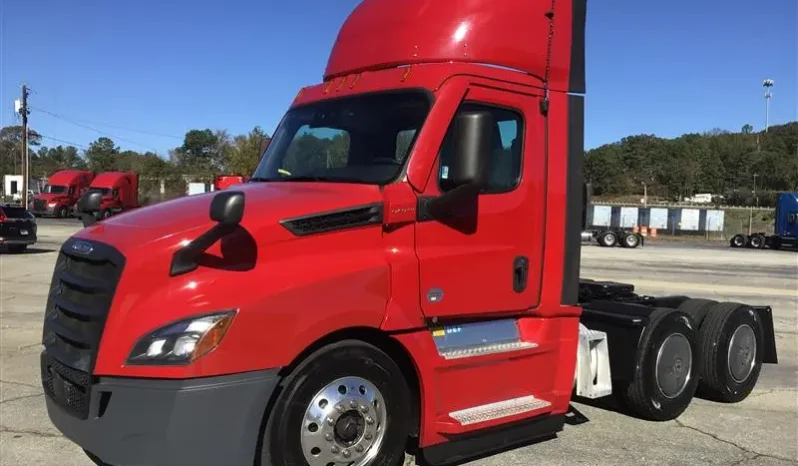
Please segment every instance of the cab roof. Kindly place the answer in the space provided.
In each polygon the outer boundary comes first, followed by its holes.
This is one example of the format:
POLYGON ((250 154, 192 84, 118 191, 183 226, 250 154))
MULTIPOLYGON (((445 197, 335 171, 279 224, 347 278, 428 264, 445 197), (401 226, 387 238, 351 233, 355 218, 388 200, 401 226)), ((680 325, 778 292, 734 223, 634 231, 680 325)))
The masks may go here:
POLYGON ((455 62, 485 64, 512 69, 544 79, 548 76, 549 87, 554 90, 584 94, 584 57, 586 0, 494 0, 365 0, 354 9, 341 28, 329 57, 324 77, 325 81, 352 74, 413 64, 455 62))

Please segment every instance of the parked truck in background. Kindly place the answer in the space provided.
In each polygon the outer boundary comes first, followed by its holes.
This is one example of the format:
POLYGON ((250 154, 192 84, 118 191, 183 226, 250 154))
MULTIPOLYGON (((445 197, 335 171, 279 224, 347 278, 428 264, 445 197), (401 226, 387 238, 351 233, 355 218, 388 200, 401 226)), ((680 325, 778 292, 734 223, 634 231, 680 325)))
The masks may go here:
POLYGON ((731 238, 730 243, 731 247, 738 248, 746 247, 756 249, 770 248, 776 250, 787 248, 798 249, 798 192, 785 192, 778 195, 776 204, 774 224, 774 231, 773 235, 762 232, 758 232, 748 235, 741 233, 737 234, 731 238))
POLYGON ((48 179, 47 183, 42 192, 33 197, 32 212, 37 216, 53 216, 57 218, 69 217, 78 201, 93 180, 94 175, 91 171, 75 170, 64 170, 53 173, 48 179))
POLYGON ((100 197, 100 201, 93 211, 85 213, 91 214, 100 219, 106 219, 114 215, 139 207, 138 196, 138 174, 134 172, 104 172, 99 174, 94 178, 85 194, 99 193, 100 197))
POLYGON ((572 397, 598 398, 615 394, 635 415, 657 421, 675 419, 687 408, 699 386, 706 398, 727 402, 744 400, 755 386, 763 363, 777 363, 770 306, 639 295, 630 284, 580 279, 580 232, 585 230, 583 176, 586 1, 474 0, 365 0, 347 18, 332 49, 323 82, 302 89, 283 118, 248 184, 150 206, 84 228, 63 244, 56 261, 43 324, 41 371, 48 415, 56 427, 100 465, 199 466, 302 465, 395 466, 408 450, 423 464, 444 464, 555 436, 575 413, 572 397))
POLYGON ((589 243, 595 240, 598 245, 604 247, 612 247, 619 246, 627 248, 636 248, 644 244, 645 237, 632 229, 608 226, 596 228, 592 226, 590 221, 592 217, 589 213, 592 203, 592 187, 590 183, 584 183, 584 203, 583 220, 585 227, 582 231, 581 236, 581 241, 589 243))
POLYGON ((235 175, 219 175, 215 177, 213 184, 214 184, 214 191, 223 190, 233 186, 245 183, 249 178, 245 176, 235 175))

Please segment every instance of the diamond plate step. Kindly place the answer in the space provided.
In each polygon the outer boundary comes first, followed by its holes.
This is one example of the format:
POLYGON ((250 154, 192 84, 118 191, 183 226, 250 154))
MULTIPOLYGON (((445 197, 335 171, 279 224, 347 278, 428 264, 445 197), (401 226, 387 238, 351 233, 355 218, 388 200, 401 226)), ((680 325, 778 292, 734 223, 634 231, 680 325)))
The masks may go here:
POLYGON ((550 406, 550 402, 530 395, 523 397, 497 402, 475 407, 457 411, 450 413, 450 417, 456 420, 463 426, 502 418, 533 411, 550 406))
POLYGON ((462 348, 456 348, 439 351, 439 354, 448 360, 472 357, 484 355, 508 352, 534 348, 538 346, 536 343, 523 341, 514 341, 514 342, 487 344, 462 348))

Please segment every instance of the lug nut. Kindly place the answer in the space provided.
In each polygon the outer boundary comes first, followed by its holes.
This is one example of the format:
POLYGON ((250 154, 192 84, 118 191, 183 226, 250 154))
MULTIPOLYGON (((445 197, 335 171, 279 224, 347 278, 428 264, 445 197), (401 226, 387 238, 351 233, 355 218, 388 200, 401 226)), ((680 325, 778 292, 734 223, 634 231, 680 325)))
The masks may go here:
POLYGON ((367 413, 369 411, 369 407, 366 405, 362 405, 361 407, 360 405, 360 409, 363 413, 367 413))
POLYGON ((342 405, 338 405, 337 407, 336 405, 336 410, 340 413, 344 412, 344 408, 345 409, 342 405))
POLYGON ((351 400, 350 403, 350 407, 353 408, 357 408, 357 402, 355 400, 351 400))
POLYGON ((370 432, 366 432, 368 433, 365 433, 364 437, 366 440, 370 440, 374 437, 373 436, 370 432))
POLYGON ((328 417, 326 422, 329 426, 333 426, 335 422, 335 421, 332 417, 328 417))
POLYGON ((370 425, 374 424, 374 419, 372 417, 368 416, 367 418, 366 416, 366 423, 370 425))
POLYGON ((339 449, 337 446, 333 446, 331 447, 331 451, 334 455, 335 454, 339 453, 340 450, 339 449))
POLYGON ((355 449, 358 453, 362 453, 364 449, 365 448, 361 445, 357 445, 355 449))
POLYGON ((349 451, 347 450, 343 450, 342 454, 344 458, 349 458, 351 455, 349 451))
POLYGON ((325 435, 325 439, 328 441, 332 441, 333 439, 334 438, 332 433, 328 433, 325 435))

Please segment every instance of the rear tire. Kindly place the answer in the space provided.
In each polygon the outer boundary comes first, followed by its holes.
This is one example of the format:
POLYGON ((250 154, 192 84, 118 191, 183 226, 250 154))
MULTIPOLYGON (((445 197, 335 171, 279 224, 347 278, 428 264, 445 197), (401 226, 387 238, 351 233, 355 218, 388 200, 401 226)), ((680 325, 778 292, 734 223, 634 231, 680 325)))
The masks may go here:
POLYGON ((699 383, 699 370, 697 358, 699 351, 698 337, 694 322, 686 313, 674 309, 658 308, 651 314, 649 323, 643 333, 636 351, 634 377, 626 387, 621 387, 620 396, 622 402, 636 415, 647 420, 662 421, 672 420, 681 415, 691 402, 699 383))
POLYGON ((735 234, 730 241, 730 246, 736 248, 741 248, 745 246, 747 242, 747 239, 745 235, 741 234, 735 234))
POLYGON ((688 314, 694 321, 697 327, 700 328, 702 323, 710 309, 710 308, 718 303, 717 301, 706 299, 689 299, 680 304, 679 310, 688 314))
POLYGON ((324 466, 331 463, 348 462, 355 465, 382 466, 399 466, 404 461, 406 442, 410 431, 411 413, 411 400, 409 388, 398 365, 385 353, 375 346, 357 340, 348 340, 327 346, 314 353, 301 363, 280 385, 281 390, 270 413, 262 438, 261 464, 270 465, 324 466))
POLYGON ((637 248, 640 244, 640 238, 637 234, 633 233, 628 233, 622 236, 621 245, 626 248, 637 248))
POLYGON ((600 245, 606 247, 613 247, 617 245, 618 239, 615 233, 611 231, 605 231, 600 233, 597 239, 600 245))
POLYGON ((758 314, 750 307, 742 304, 724 302, 711 307, 700 329, 701 380, 698 392, 701 397, 720 402, 735 403, 743 400, 750 394, 758 380, 762 364, 762 355, 764 351, 763 330, 758 314))
POLYGON ((760 249, 765 246, 764 245, 764 239, 761 235, 755 234, 750 237, 749 238, 748 242, 748 246, 753 249, 760 249))

